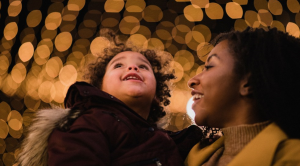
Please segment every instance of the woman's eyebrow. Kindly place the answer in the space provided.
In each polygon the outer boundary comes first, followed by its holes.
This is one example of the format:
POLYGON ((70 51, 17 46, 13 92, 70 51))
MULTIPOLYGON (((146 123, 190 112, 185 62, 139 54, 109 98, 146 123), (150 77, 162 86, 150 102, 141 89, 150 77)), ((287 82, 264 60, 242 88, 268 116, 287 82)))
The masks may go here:
POLYGON ((213 54, 211 55, 207 58, 207 62, 209 62, 212 57, 217 57, 219 60, 220 58, 217 54, 213 54))

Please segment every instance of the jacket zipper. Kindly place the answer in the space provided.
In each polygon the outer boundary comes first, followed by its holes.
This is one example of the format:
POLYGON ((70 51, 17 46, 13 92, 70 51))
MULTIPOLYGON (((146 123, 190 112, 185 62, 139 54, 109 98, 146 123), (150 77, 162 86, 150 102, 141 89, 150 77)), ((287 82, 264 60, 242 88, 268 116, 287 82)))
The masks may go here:
POLYGON ((141 166, 147 164, 156 163, 157 166, 162 166, 162 165, 158 158, 154 158, 152 159, 140 161, 126 166, 141 166))
POLYGON ((128 123, 120 118, 115 114, 111 112, 103 111, 101 112, 108 114, 112 116, 118 121, 124 123, 130 130, 133 134, 134 138, 135 138, 137 143, 139 142, 138 138, 134 131, 133 130, 128 124, 128 123))

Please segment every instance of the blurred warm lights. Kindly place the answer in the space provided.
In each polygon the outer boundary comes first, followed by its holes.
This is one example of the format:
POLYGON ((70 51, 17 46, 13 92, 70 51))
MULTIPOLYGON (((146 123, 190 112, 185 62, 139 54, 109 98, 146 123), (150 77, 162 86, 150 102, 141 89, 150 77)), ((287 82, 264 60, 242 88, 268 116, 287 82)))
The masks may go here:
POLYGON ((117 13, 121 11, 123 9, 124 5, 124 0, 108 0, 105 2, 105 6, 104 7, 106 12, 113 13, 117 13))
POLYGON ((40 23, 42 19, 42 14, 40 10, 34 10, 32 11, 28 14, 26 21, 29 28, 30 27, 35 27, 40 24, 40 23))
POLYGON ((189 5, 185 7, 184 10, 184 14, 187 19, 188 20, 192 22, 198 21, 202 21, 203 17, 203 13, 202 9, 198 6, 194 5, 189 5))
POLYGON ((241 5, 235 2, 230 2, 226 4, 226 11, 229 17, 233 19, 235 19, 242 18, 243 14, 243 10, 241 6, 239 6, 241 5))
POLYGON ((160 58, 165 59, 173 59, 168 70, 175 72, 175 77, 170 109, 173 116, 168 118, 167 130, 179 130, 191 124, 194 114, 191 108, 192 101, 187 82, 191 77, 202 72, 207 56, 213 47, 209 42, 219 33, 228 31, 232 29, 243 30, 248 26, 254 27, 275 27, 296 37, 300 36, 300 6, 299 1, 295 0, 282 1, 278 0, 235 0, 229 1, 217 0, 213 2, 208 0, 178 0, 158 1, 130 0, 70 0, 40 1, 30 0, 26 1, 16 0, 0 1, 0 9, 8 14, 1 13, 0 18, 2 22, 2 32, 0 48, 0 88, 1 92, 0 111, 0 165, 12 165, 19 150, 17 148, 33 118, 37 110, 52 105, 62 106, 69 86, 76 81, 83 80, 84 71, 89 63, 95 60, 111 43, 101 35, 103 30, 107 28, 128 38, 127 45, 133 45, 143 48, 152 48, 167 52, 160 58), (190 115, 186 117, 186 111, 190 115))
POLYGON ((213 20, 218 19, 222 19, 224 14, 223 9, 218 3, 210 3, 208 7, 206 8, 205 9, 206 14, 209 18, 213 20))

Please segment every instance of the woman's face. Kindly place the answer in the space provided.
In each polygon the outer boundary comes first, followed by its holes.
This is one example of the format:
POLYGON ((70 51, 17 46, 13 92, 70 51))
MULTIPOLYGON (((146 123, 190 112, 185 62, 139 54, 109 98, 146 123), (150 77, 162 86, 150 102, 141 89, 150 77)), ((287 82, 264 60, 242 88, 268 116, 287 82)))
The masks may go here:
POLYGON ((238 110, 237 106, 237 102, 240 98, 239 90, 241 83, 236 77, 233 70, 235 62, 233 56, 229 51, 228 43, 226 39, 215 46, 209 54, 207 60, 205 64, 205 69, 199 74, 190 79, 188 83, 189 87, 193 88, 192 93, 194 100, 192 107, 195 112, 195 120, 196 124, 214 127, 227 127, 231 122, 235 121, 234 116, 238 110))

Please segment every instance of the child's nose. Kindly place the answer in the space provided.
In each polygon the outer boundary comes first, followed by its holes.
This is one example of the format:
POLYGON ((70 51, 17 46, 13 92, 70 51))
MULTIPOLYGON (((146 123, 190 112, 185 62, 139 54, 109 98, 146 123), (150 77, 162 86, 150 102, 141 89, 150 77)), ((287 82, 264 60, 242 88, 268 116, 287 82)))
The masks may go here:
POLYGON ((139 71, 139 68, 135 65, 130 65, 129 67, 128 65, 128 70, 132 70, 139 71))

